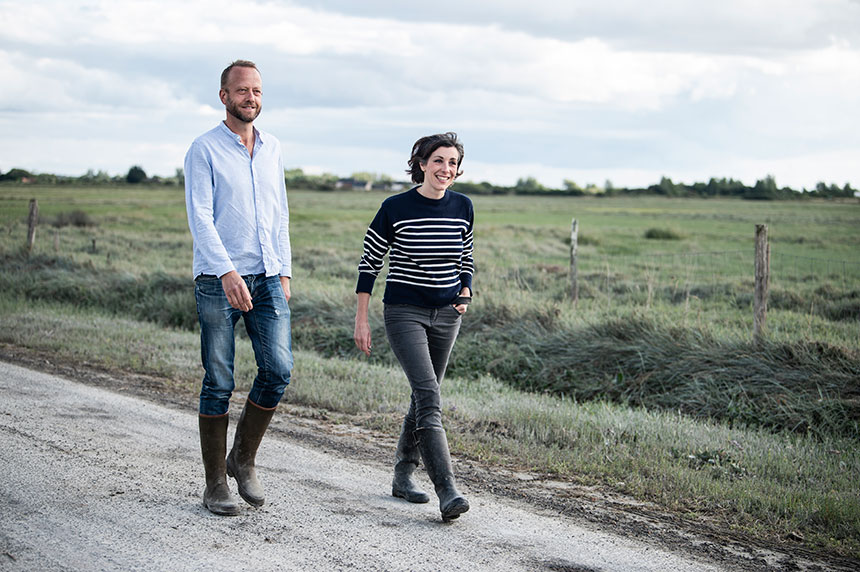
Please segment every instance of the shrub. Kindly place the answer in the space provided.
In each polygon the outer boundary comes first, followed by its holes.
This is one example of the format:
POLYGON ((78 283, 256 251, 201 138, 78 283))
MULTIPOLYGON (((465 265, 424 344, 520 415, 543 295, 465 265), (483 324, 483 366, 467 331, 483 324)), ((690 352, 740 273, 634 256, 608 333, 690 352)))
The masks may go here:
POLYGON ((96 226, 96 224, 87 213, 81 210, 77 210, 69 212, 62 212, 58 214, 53 222, 53 226, 58 228, 67 226, 86 227, 96 226))
POLYGON ((674 231, 669 229, 651 228, 645 231, 644 238, 648 239, 667 240, 678 240, 682 239, 682 236, 674 231))

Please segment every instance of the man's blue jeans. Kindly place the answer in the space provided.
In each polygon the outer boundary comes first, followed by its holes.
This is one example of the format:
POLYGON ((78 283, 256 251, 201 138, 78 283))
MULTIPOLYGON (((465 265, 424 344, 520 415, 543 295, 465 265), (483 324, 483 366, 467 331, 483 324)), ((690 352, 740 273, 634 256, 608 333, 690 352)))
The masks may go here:
POLYGON ((199 414, 213 416, 226 414, 234 386, 235 326, 241 316, 253 347, 258 370, 248 398, 263 409, 276 407, 289 383, 293 364, 289 307, 278 276, 267 277, 262 275, 243 276, 252 298, 253 310, 243 312, 230 306, 219 278, 202 274, 195 281, 195 294, 201 333, 201 347, 202 363, 205 371, 200 397, 199 414))
POLYGON ((441 400, 440 386, 445 374, 449 358, 461 324, 461 316, 453 306, 449 305, 436 309, 400 304, 385 304, 384 309, 385 330, 391 347, 406 375, 412 390, 410 406, 405 418, 404 431, 429 428, 442 429, 441 400))

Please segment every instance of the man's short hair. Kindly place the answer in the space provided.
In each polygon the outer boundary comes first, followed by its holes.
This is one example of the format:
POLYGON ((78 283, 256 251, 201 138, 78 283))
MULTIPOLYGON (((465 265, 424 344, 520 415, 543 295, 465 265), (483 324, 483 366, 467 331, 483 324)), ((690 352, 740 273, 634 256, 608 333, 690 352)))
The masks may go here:
POLYGON ((220 84, 220 89, 226 89, 228 78, 231 70, 235 67, 245 67, 254 69, 260 74, 259 70, 254 62, 247 60, 236 60, 224 69, 221 75, 220 84))

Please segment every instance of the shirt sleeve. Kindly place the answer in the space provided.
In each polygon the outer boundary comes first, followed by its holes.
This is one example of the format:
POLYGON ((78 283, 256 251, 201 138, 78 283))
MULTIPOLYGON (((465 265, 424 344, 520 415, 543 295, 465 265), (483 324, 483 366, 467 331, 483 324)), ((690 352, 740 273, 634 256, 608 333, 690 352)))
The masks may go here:
POLYGON ((211 159, 204 145, 194 142, 185 157, 185 180, 186 204, 189 227, 195 244, 195 248, 204 261, 206 268, 211 268, 219 277, 235 269, 214 224, 214 180, 211 159))
POLYGON ((282 264, 280 272, 281 276, 291 277, 291 246, 289 232, 289 211, 282 156, 279 151, 278 158, 279 186, 279 195, 282 201, 279 237, 279 247, 282 264))

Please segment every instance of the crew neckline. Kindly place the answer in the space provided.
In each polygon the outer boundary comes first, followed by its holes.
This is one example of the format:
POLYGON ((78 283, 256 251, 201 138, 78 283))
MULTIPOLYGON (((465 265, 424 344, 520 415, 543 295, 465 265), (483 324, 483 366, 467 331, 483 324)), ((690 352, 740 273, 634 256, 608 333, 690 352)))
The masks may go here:
POLYGON ((443 196, 437 199, 427 197, 420 193, 418 189, 420 185, 419 185, 412 188, 411 190, 417 198, 430 204, 440 204, 448 198, 450 194, 449 189, 446 190, 443 196))

